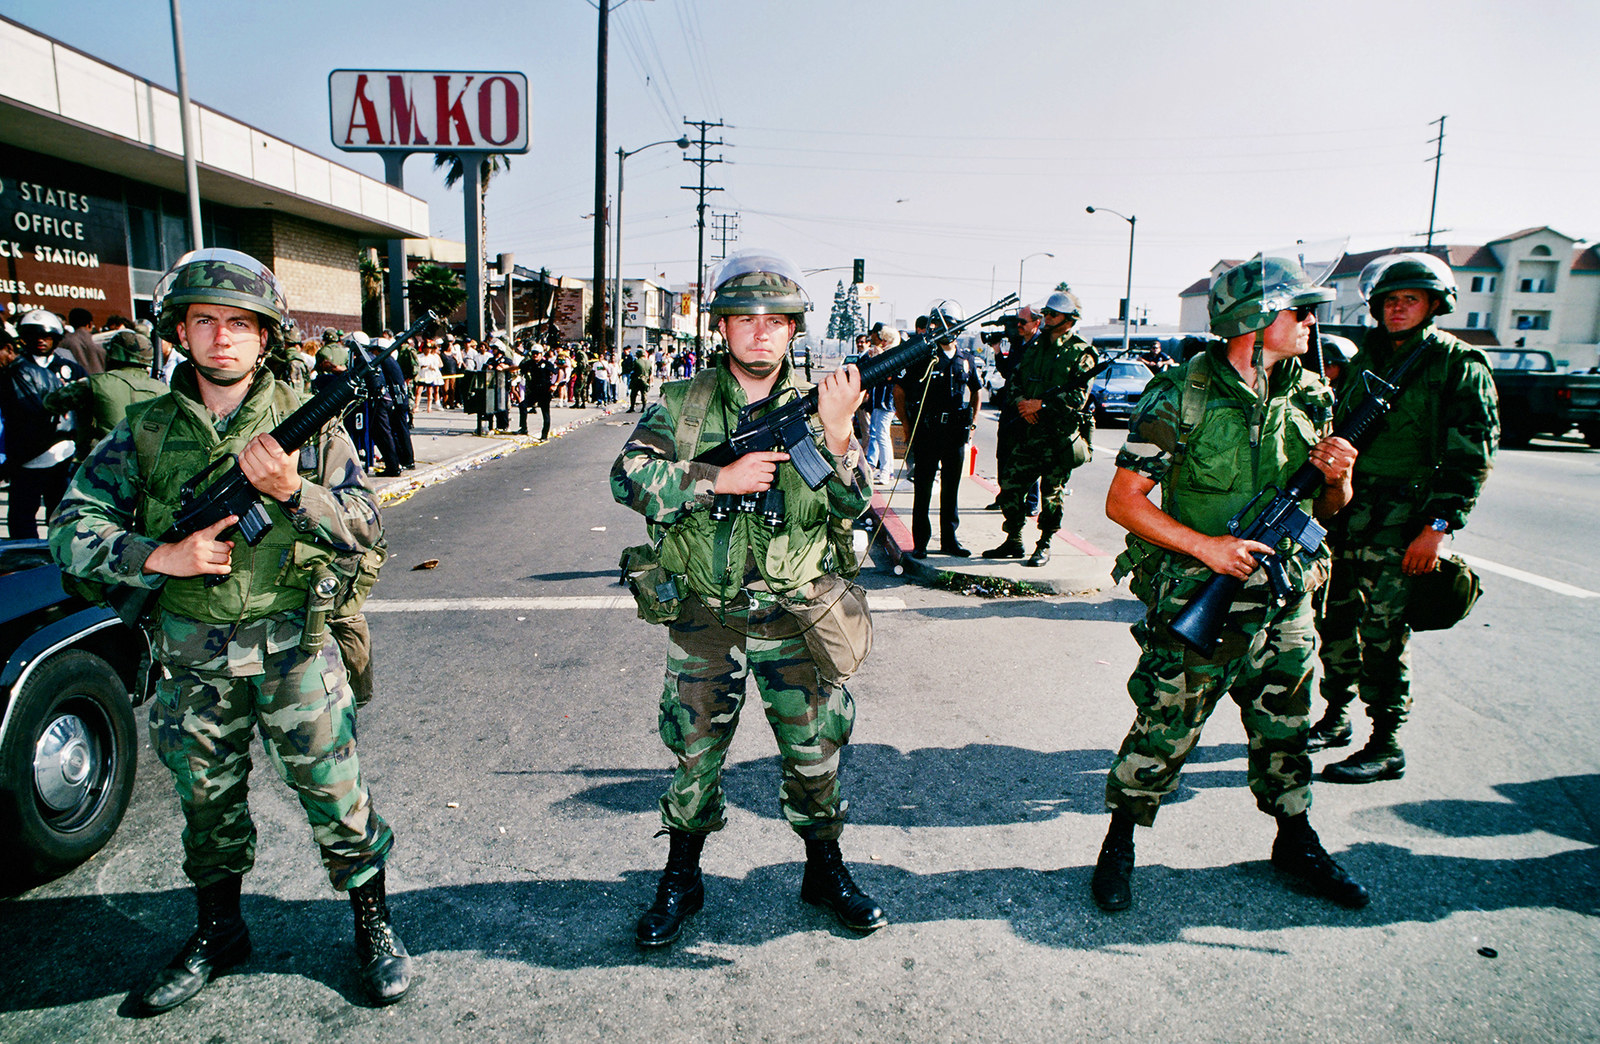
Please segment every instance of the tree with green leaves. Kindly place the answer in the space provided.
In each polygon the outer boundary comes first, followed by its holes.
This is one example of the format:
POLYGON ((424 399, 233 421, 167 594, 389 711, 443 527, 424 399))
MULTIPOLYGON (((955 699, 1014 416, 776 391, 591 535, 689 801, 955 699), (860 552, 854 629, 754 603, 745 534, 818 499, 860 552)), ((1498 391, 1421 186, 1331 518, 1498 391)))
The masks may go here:
POLYGON ((837 285, 832 308, 826 331, 826 337, 832 339, 843 339, 848 336, 853 337, 853 333, 848 335, 842 331, 849 318, 848 295, 841 279, 837 285))
POLYGON ((444 317, 449 316, 465 302, 466 292, 455 272, 448 268, 435 264, 425 263, 417 266, 407 284, 407 290, 414 316, 425 310, 430 310, 444 317))
POLYGON ((847 302, 849 319, 849 332, 847 336, 852 342, 856 336, 869 332, 867 326, 859 296, 859 284, 852 283, 849 289, 847 302))
POLYGON ((383 323, 381 310, 383 287, 383 270, 374 257, 372 251, 364 250, 359 254, 359 265, 362 296, 362 329, 370 334, 376 334, 382 329, 383 323))

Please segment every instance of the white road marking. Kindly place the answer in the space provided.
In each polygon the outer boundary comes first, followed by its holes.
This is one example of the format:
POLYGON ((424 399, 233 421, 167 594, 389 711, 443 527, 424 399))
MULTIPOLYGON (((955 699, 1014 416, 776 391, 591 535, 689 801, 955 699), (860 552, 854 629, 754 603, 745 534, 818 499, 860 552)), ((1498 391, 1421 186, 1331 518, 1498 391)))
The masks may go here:
POLYGON ((1459 552, 1454 553, 1470 565, 1485 572, 1495 573, 1539 587, 1562 595, 1579 598, 1600 598, 1600 593, 1582 588, 1475 556, 1459 552))
MULTIPOLYGON (((497 597, 453 599, 392 600, 382 599, 369 600, 363 609, 367 613, 409 613, 455 611, 564 610, 577 609, 636 609, 632 595, 602 595, 592 596, 497 597)), ((869 595, 871 609, 886 611, 903 610, 907 607, 903 598, 869 595)))

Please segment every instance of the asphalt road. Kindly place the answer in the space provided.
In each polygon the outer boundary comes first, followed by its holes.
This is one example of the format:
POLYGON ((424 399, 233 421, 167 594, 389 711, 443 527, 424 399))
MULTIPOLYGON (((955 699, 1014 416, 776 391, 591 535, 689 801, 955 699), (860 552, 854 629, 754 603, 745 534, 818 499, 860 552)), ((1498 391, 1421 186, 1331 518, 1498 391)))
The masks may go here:
MULTIPOLYGON (((1415 641, 1416 715, 1406 730, 1407 777, 1367 787, 1316 786, 1312 817, 1330 850, 1375 893, 1371 907, 1352 913, 1284 889, 1266 864, 1273 829, 1244 789, 1243 734, 1232 708, 1220 707, 1157 828, 1139 833, 1134 907, 1107 917, 1087 899, 1088 876, 1104 829, 1103 775, 1132 715, 1122 686, 1137 654, 1126 628, 1139 610, 1124 588, 1087 598, 974 601, 869 571, 877 631, 873 656, 851 685, 860 713, 844 769, 852 819, 842 844, 859 881, 889 911, 890 927, 858 939, 797 899, 803 849, 777 815, 775 745, 756 712, 732 745, 729 827, 706 845, 707 905, 672 952, 644 956, 631 945, 632 922, 650 899, 665 849, 654 806, 671 762, 654 733, 665 637, 624 608, 562 608, 552 597, 612 598, 619 549, 643 538, 638 518, 610 501, 605 473, 632 420, 624 414, 462 475, 386 510, 392 556, 373 602, 381 695, 361 715, 361 757, 379 808, 398 832, 389 881, 396 922, 422 973, 411 997, 382 1012, 359 1003, 347 906, 329 891, 298 808, 263 763, 253 801, 262 844, 244 899, 257 954, 184 1008, 152 1021, 126 1017, 125 997, 180 945, 193 924, 170 785, 146 749, 133 807, 114 842, 88 865, 0 905, 0 1041, 870 1040, 1527 1041, 1600 1039, 1600 740, 1590 659, 1600 643, 1600 601, 1486 571, 1484 600, 1461 627, 1415 641), (481 598, 511 599, 481 609, 440 604, 481 598)), ((1590 592, 1600 592, 1594 522, 1600 503, 1600 453, 1547 444, 1504 454, 1459 551, 1590 592)), ((1111 453, 1074 478, 1066 525, 1095 539, 1112 539, 1099 514, 1111 453)))

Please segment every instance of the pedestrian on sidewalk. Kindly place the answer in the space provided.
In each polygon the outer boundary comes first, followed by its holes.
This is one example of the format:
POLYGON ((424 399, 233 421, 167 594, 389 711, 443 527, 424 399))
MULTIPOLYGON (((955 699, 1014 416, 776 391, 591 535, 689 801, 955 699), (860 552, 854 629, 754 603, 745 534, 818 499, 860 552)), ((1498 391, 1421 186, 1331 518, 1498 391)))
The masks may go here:
MULTIPOLYGON (((832 469, 821 489, 811 490, 782 452, 754 451, 721 468, 692 461, 695 451, 724 443, 743 405, 775 394, 797 395, 788 348, 809 306, 799 270, 783 259, 747 251, 733 255, 719 268, 709 309, 728 348, 715 365, 690 381, 672 384, 648 407, 611 471, 613 496, 645 516, 680 608, 669 622, 669 652, 659 718, 661 738, 678 760, 674 779, 659 805, 670 848, 655 900, 637 923, 634 939, 644 949, 670 945, 705 899, 699 858, 706 837, 726 824, 722 769, 752 674, 778 745, 782 768, 781 808, 807 849, 801 900, 826 907, 850 930, 867 933, 888 923, 881 907, 855 884, 839 850, 845 807, 838 778, 840 749, 848 742, 856 709, 844 682, 860 663, 815 653, 797 614, 825 610, 863 657, 870 637, 870 617, 835 563, 855 562, 848 526, 826 524, 859 518, 872 493, 851 424, 862 395, 855 367, 837 369, 818 385, 816 449, 832 469)), ((661 587, 650 585, 648 596, 663 599, 661 587)))
POLYGON ((1209 299, 1211 330, 1225 340, 1150 382, 1131 419, 1106 500, 1107 517, 1129 530, 1127 550, 1117 559, 1115 579, 1127 575, 1147 614, 1131 628, 1142 654, 1127 686, 1137 714, 1109 772, 1105 797, 1112 820, 1092 877, 1091 896, 1105 911, 1123 910, 1131 901, 1135 825, 1152 827, 1162 800, 1171 794, 1207 720, 1224 694, 1237 702, 1248 741, 1248 783, 1258 807, 1278 821, 1271 864, 1295 886, 1352 909, 1367 905, 1369 893, 1329 856, 1309 823, 1312 766, 1306 750, 1315 639, 1311 593, 1326 581, 1331 553, 1325 545, 1313 555, 1287 554, 1285 568, 1291 592, 1281 603, 1256 558, 1278 549, 1232 535, 1228 524, 1264 490, 1280 487, 1309 460, 1327 483, 1309 507, 1325 518, 1349 503, 1356 450, 1346 439, 1330 436, 1332 393, 1322 378, 1302 367, 1318 304, 1333 300, 1335 291, 1313 284, 1293 257, 1258 256, 1219 275, 1209 299), (1215 573, 1245 581, 1228 612, 1220 646, 1209 658, 1190 649, 1170 632, 1170 622, 1215 573), (1159 484, 1160 507, 1149 498, 1159 484))
MULTIPOLYGON (((875 482, 881 484, 892 484, 895 462, 892 441, 892 427, 895 417, 893 381, 885 380, 875 385, 867 391, 868 425, 867 460, 875 482)), ((868 356, 875 356, 899 344, 899 333, 879 323, 869 341, 868 356)))

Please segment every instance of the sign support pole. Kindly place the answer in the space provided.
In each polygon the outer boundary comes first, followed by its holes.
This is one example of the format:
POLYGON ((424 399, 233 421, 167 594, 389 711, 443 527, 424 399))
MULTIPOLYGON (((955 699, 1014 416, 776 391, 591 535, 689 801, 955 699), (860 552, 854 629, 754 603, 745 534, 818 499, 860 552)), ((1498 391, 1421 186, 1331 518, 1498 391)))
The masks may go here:
MULTIPOLYGON (((387 326, 396 333, 410 327, 406 286, 408 273, 404 239, 392 239, 387 241, 387 259, 388 263, 387 284, 387 326)), ((403 165, 410 153, 403 151, 385 151, 381 153, 384 163, 386 183, 400 190, 404 190, 403 165)))

